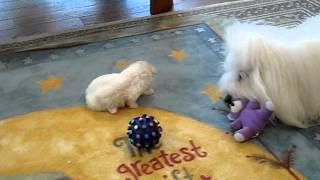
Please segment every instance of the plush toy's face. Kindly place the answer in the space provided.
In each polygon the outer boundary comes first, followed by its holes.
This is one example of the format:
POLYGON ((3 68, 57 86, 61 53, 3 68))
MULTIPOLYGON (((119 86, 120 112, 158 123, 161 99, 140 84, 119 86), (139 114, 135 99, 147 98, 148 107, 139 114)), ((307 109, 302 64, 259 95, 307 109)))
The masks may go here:
POLYGON ((243 105, 241 101, 239 100, 236 101, 235 102, 234 100, 233 105, 230 106, 230 108, 231 112, 235 113, 241 111, 243 109, 243 105))

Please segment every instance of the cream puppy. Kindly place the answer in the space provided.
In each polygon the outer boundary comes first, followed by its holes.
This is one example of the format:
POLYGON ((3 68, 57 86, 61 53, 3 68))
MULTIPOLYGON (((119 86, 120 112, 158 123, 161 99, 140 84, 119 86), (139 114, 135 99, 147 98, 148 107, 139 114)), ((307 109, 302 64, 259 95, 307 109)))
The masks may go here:
POLYGON ((136 108, 139 106, 136 102, 138 98, 142 95, 151 95, 155 92, 152 88, 152 82, 156 71, 155 67, 148 63, 144 61, 137 61, 128 67, 120 73, 109 74, 98 77, 92 81, 86 90, 86 103, 89 108, 95 111, 107 111, 113 114, 117 112, 119 107, 123 107, 127 105, 131 108, 136 108))

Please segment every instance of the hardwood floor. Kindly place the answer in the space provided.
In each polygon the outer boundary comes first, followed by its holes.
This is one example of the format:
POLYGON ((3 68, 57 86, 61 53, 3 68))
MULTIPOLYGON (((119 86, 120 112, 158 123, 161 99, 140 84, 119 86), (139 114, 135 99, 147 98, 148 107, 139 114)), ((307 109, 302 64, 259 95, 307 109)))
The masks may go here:
MULTIPOLYGON (((136 17, 149 16, 150 14, 149 0, 0 0, 0 41, 4 41, 13 38, 38 34, 40 33, 55 32, 86 26, 94 24, 136 17)), ((174 0, 174 6, 173 11, 189 9, 190 8, 236 0, 174 0)))

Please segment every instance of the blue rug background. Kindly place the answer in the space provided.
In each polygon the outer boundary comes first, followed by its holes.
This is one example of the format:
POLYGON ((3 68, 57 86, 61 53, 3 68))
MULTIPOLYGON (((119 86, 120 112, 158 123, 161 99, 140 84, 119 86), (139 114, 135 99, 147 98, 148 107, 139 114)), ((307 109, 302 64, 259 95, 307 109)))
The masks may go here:
MULTIPOLYGON (((138 60, 144 60, 153 64, 158 70, 155 82, 155 94, 151 96, 144 96, 139 99, 139 105, 159 108, 187 115, 227 131, 229 123, 225 116, 212 110, 213 106, 220 107, 224 106, 222 102, 212 102, 208 96, 201 91, 210 84, 215 84, 221 75, 220 65, 224 58, 223 52, 224 46, 221 38, 205 24, 200 24, 191 26, 127 37, 71 48, 26 52, 16 54, 0 55, 0 119, 43 109, 84 104, 84 92, 91 80, 100 75, 118 72, 123 70, 115 65, 117 60, 124 59, 131 63, 138 60), (38 81, 46 79, 51 75, 64 78, 61 91, 50 90, 46 93, 41 91, 38 81), (169 55, 172 50, 184 50, 187 56, 182 60, 177 60, 169 55)), ((320 128, 317 127, 301 130, 277 124, 267 128, 255 143, 269 149, 280 158, 284 151, 293 145, 297 146, 294 167, 310 179, 320 179, 320 128)))

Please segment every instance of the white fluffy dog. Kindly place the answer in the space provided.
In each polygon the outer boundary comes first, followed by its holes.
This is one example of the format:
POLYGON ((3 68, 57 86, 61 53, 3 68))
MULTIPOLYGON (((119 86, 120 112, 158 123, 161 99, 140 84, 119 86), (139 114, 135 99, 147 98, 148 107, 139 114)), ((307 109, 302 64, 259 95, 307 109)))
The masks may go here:
POLYGON ((275 115, 286 124, 301 128, 305 128, 320 123, 320 115, 320 16, 316 16, 308 19, 296 27, 289 29, 263 25, 257 25, 250 23, 236 23, 227 28, 225 36, 227 51, 227 56, 223 65, 224 73, 219 82, 220 90, 225 93, 237 98, 243 98, 256 99, 261 103, 269 100, 273 103, 275 115))
POLYGON ((138 98, 142 95, 150 95, 154 93, 154 91, 151 87, 154 75, 156 71, 155 67, 148 63, 144 61, 137 61, 128 67, 120 73, 109 74, 98 77, 91 82, 86 91, 86 102, 88 107, 93 110, 98 111, 108 111, 113 114, 117 112, 118 108, 127 105, 131 108, 136 108, 139 106, 136 102, 138 98))

